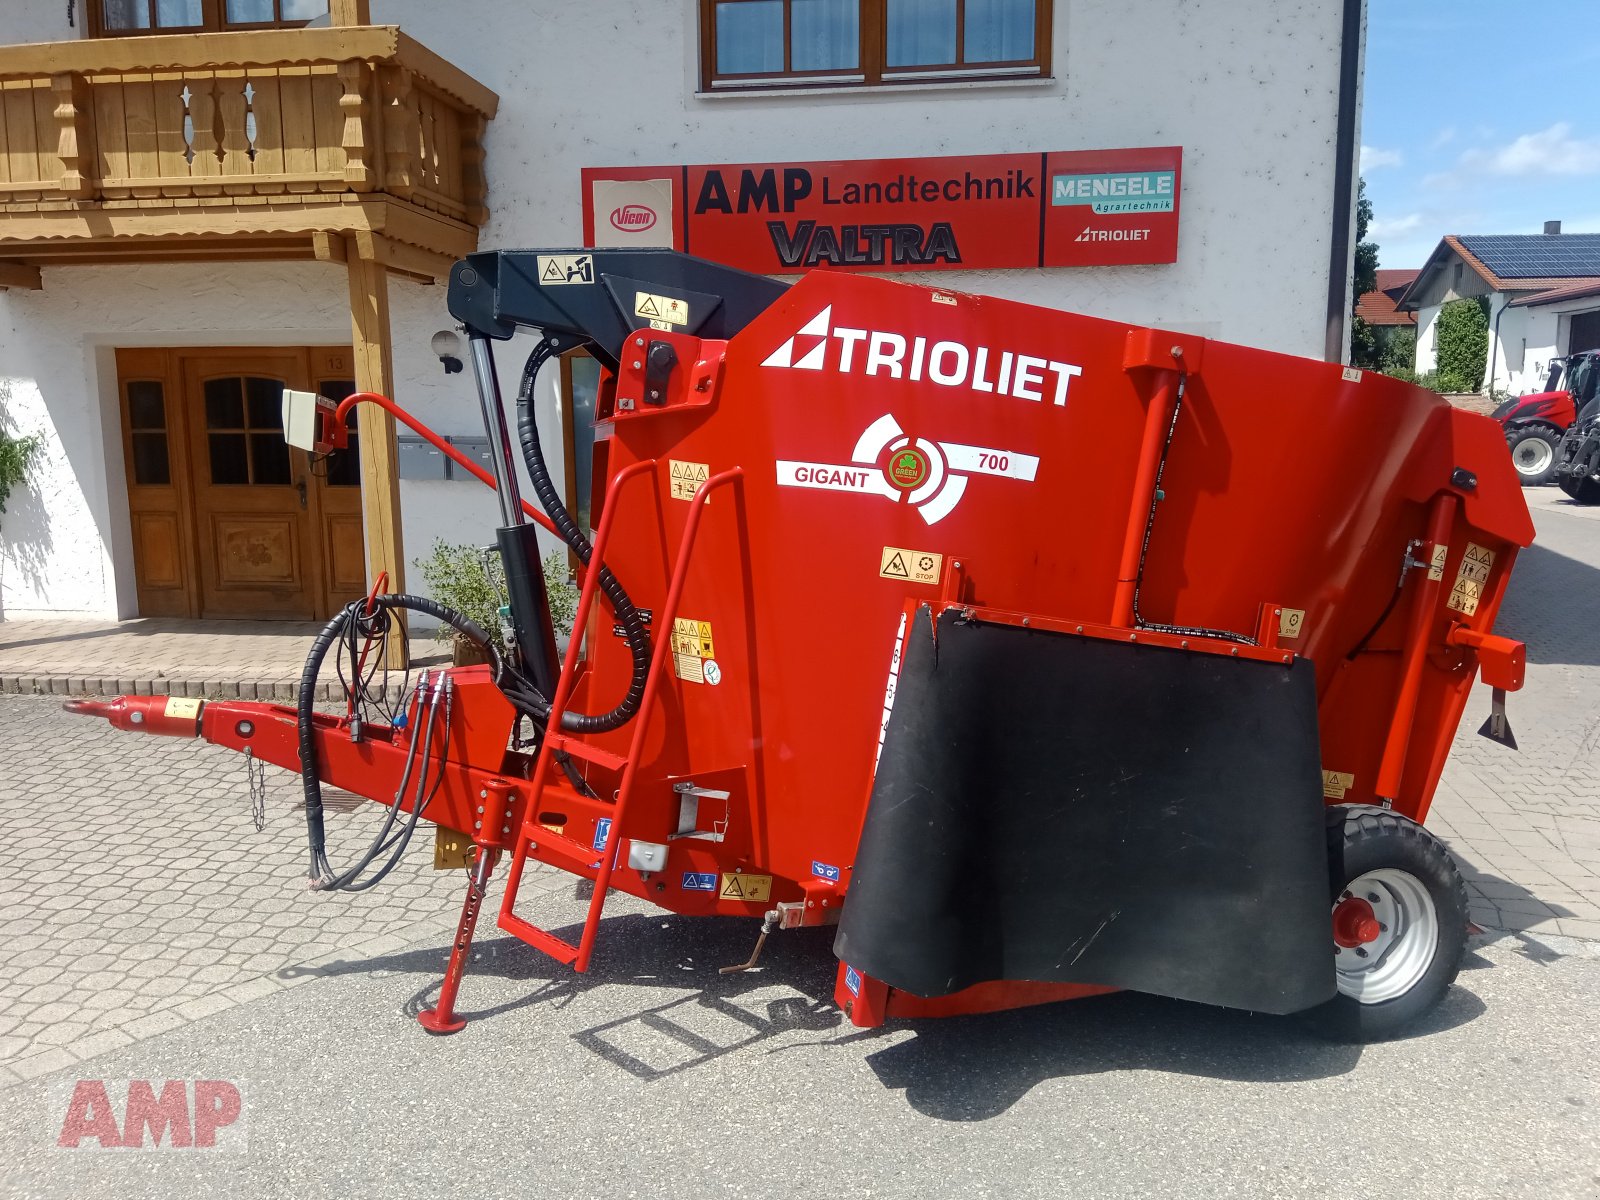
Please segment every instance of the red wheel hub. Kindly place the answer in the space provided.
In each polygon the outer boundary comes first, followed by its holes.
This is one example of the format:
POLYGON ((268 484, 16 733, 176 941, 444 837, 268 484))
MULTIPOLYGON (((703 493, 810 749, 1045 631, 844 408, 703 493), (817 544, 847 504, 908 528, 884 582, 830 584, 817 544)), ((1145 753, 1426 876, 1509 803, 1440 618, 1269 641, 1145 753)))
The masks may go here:
POLYGON ((1340 902, 1333 912, 1333 932, 1336 943, 1342 947, 1351 948, 1376 941, 1381 931, 1380 926, 1371 904, 1365 899, 1358 897, 1350 897, 1340 902))

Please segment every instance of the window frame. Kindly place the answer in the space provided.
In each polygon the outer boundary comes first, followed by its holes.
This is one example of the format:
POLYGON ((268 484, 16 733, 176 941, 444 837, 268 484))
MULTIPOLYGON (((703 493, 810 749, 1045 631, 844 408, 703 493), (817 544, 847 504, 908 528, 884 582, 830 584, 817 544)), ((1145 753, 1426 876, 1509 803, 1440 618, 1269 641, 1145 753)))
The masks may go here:
POLYGON ((1035 52, 1033 59, 965 64, 959 61, 964 51, 966 0, 955 0, 956 63, 891 67, 887 65, 888 6, 886 0, 858 0, 858 66, 854 68, 801 72, 792 70, 791 20, 792 0, 783 0, 784 66, 783 71, 719 75, 716 70, 716 16, 718 3, 749 3, 757 0, 699 0, 699 74, 701 95, 813 88, 902 86, 916 84, 1050 78, 1054 0, 1035 0, 1034 38, 1035 52))
MULTIPOLYGON (((267 22, 228 22, 225 18, 227 0, 201 0, 202 21, 197 25, 157 27, 154 23, 156 0, 143 0, 150 12, 152 24, 147 28, 118 29, 108 27, 105 21, 103 0, 84 0, 85 36, 90 39, 97 39, 198 33, 237 32, 268 29, 293 29, 306 27, 310 20, 275 20, 267 22)), ((274 12, 281 12, 281 0, 273 0, 274 12)))

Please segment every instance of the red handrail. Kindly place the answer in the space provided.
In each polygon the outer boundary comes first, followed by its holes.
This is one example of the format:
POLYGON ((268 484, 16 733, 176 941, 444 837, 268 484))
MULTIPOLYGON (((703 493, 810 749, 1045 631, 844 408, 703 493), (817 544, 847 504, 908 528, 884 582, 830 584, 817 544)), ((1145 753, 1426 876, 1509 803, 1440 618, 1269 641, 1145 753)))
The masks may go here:
MULTIPOLYGON (((610 837, 597 877, 574 968, 581 972, 587 969, 612 872, 620 851, 625 813, 663 668, 671 642, 671 634, 699 524, 711 492, 719 486, 743 478, 742 467, 733 467, 709 478, 701 484, 691 504, 665 602, 655 621, 656 639, 642 703, 634 718, 634 731, 620 784, 610 837)), ((554 727, 558 715, 553 707, 550 724, 554 727)))
MULTIPOLYGON (((587 571, 581 590, 572 629, 546 726, 549 733, 559 735, 561 718, 576 682, 577 662, 585 628, 598 588, 599 570, 587 571)), ((542 793, 556 739, 547 735, 542 742, 533 773, 536 788, 530 798, 523 827, 519 834, 503 898, 501 918, 514 917, 513 909, 526 859, 520 851, 527 838, 526 826, 534 822, 539 798, 542 793)), ((621 486, 633 476, 656 468, 657 459, 646 459, 623 468, 611 480, 606 493, 606 503, 593 543, 592 564, 602 564, 615 515, 620 506, 617 502, 621 486)), ((617 843, 614 834, 607 848, 613 850, 617 843)))
MULTIPOLYGON (((491 489, 497 488, 494 477, 389 398, 375 392, 355 392, 340 402, 333 418, 337 436, 342 436, 348 412, 358 403, 374 403, 401 421, 491 489)), ((551 519, 524 499, 520 506, 530 518, 550 532, 559 534, 551 519)))

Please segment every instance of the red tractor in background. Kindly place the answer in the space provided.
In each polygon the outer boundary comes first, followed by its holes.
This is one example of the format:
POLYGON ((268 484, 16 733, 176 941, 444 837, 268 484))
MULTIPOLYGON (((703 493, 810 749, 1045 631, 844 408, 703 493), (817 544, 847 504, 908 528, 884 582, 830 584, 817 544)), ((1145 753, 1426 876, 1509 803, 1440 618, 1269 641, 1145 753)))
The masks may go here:
POLYGON ((1525 487, 1548 483, 1556 473, 1558 451, 1564 435, 1575 422, 1579 411, 1600 392, 1600 350, 1588 350, 1551 361, 1544 390, 1512 398, 1500 405, 1491 415, 1502 425, 1518 475, 1525 487))

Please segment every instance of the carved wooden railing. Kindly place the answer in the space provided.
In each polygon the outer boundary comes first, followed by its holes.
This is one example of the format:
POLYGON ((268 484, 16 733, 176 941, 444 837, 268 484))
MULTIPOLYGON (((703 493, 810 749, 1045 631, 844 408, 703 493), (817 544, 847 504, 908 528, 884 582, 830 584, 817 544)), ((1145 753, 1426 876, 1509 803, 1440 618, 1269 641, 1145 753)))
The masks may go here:
POLYGON ((99 202, 119 206, 168 206, 177 203, 270 203, 334 193, 386 193, 451 218, 480 225, 486 220, 482 137, 498 101, 493 92, 391 26, 370 26, 111 39, 0 47, 0 211, 37 211, 99 202))

